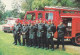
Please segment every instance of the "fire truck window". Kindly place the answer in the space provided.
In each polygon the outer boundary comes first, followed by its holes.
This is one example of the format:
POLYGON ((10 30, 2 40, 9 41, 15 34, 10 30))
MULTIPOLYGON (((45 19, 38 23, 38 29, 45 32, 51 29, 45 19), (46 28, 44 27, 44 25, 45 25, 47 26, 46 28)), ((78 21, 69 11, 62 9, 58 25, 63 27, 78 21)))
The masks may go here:
POLYGON ((35 20, 35 14, 33 13, 31 14, 27 14, 27 19, 30 20, 35 20))
POLYGON ((65 37, 66 36, 71 36, 72 30, 72 18, 63 18, 63 23, 66 27, 65 37))
POLYGON ((63 11, 63 13, 73 13, 75 12, 69 11, 63 11))
POLYGON ((53 13, 47 13, 46 12, 45 17, 48 21, 49 19, 53 20, 53 13))
POLYGON ((9 20, 8 19, 7 24, 15 24, 15 20, 9 20))
POLYGON ((38 15, 38 19, 42 18, 42 13, 39 13, 38 15))
POLYGON ((30 14, 28 14, 27 17, 28 20, 31 20, 32 15, 30 14))

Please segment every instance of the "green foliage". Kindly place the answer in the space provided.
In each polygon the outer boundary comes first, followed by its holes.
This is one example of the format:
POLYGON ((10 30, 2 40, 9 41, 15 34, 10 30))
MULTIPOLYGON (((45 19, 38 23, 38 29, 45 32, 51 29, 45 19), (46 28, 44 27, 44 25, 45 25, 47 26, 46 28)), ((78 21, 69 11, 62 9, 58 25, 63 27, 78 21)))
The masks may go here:
POLYGON ((29 20, 31 20, 31 16, 32 17, 29 13, 27 16, 28 21, 29 20))
POLYGON ((38 8, 39 10, 43 10, 45 6, 63 6, 72 7, 76 7, 77 5, 78 4, 74 2, 76 1, 70 0, 25 0, 22 4, 22 6, 21 6, 23 10, 27 11, 28 10, 35 10, 35 8, 38 8), (25 3, 25 1, 26 1, 26 2, 25 3), (30 3, 30 1, 31 1, 31 2, 30 3))
POLYGON ((12 10, 12 17, 16 17, 17 19, 18 15, 17 17, 18 13, 17 9, 13 9, 15 10, 12 10))
POLYGON ((5 10, 5 6, 1 1, 1 0, 0 1, 0 11, 4 12, 5 10))
POLYGON ((22 10, 24 10, 25 12, 30 9, 27 9, 28 6, 26 2, 22 2, 21 6, 22 10))
POLYGON ((61 5, 63 6, 67 6, 72 7, 77 5, 72 1, 68 0, 67 0, 61 0, 61 5))
POLYGON ((12 11, 7 10, 3 15, 3 18, 12 17, 12 11))
POLYGON ((80 8, 80 0, 78 0, 74 1, 78 4, 76 6, 80 8))
POLYGON ((12 13, 12 17, 16 17, 15 18, 19 17, 18 13, 19 15, 20 4, 17 4, 19 3, 15 1, 17 0, 14 0, 12 3, 12 9, 13 7, 12 13))
POLYGON ((25 13, 26 11, 31 10, 32 10, 32 2, 35 0, 24 0, 21 5, 23 11, 24 9, 25 13))
POLYGON ((33 10, 36 8, 40 9, 38 10, 43 10, 45 6, 49 6, 53 3, 52 2, 51 0, 35 0, 34 2, 33 0, 32 6, 33 10))
POLYGON ((58 0, 52 0, 52 1, 51 5, 55 6, 56 4, 57 6, 58 0))
POLYGON ((1 0, 0 1, 0 21, 4 20, 3 19, 3 14, 5 9, 5 5, 1 2, 1 0))
POLYGON ((3 13, 0 9, 0 20, 1 22, 2 18, 3 13))
POLYGON ((25 13, 19 13, 19 18, 24 19, 25 13))

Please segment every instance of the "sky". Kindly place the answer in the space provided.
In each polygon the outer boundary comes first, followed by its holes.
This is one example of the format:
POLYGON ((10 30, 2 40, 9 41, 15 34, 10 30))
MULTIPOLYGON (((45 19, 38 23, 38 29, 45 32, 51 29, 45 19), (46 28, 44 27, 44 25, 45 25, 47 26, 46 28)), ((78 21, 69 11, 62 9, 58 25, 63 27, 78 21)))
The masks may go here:
MULTIPOLYGON (((12 10, 12 6, 11 5, 14 0, 0 0, 6 5, 5 10, 12 10)), ((21 0, 16 0, 14 1, 19 2, 21 0)))

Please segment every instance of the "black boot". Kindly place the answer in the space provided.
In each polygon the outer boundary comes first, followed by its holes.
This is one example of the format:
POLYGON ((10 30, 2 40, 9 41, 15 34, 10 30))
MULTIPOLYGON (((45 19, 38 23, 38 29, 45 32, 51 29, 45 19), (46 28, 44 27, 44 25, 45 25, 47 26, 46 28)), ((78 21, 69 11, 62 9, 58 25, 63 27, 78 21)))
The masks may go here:
POLYGON ((65 48, 63 46, 62 50, 65 51, 65 48))
POLYGON ((57 49, 59 49, 58 45, 56 48, 57 49))
POLYGON ((54 51, 54 48, 50 49, 53 51, 54 51))

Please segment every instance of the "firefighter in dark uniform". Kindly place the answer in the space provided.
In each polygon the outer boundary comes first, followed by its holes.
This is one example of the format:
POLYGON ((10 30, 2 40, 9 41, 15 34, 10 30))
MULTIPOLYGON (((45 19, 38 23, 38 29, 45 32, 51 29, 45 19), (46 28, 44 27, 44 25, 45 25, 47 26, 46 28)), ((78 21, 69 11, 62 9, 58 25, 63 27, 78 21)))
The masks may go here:
POLYGON ((14 33, 16 26, 16 24, 14 24, 13 31, 13 36, 14 40, 13 44, 15 44, 16 36, 15 35, 15 31, 14 33))
POLYGON ((27 46, 28 40, 28 36, 27 35, 29 27, 28 26, 26 22, 24 22, 22 27, 22 31, 23 43, 23 47, 26 43, 27 46))
POLYGON ((31 21, 31 24, 29 28, 29 45, 30 47, 35 45, 34 41, 35 31, 35 26, 33 21, 31 21))
POLYGON ((42 35, 44 31, 43 28, 43 24, 41 23, 42 21, 40 19, 38 26, 37 36, 38 48, 43 47, 41 46, 43 41, 42 39, 42 35))
POLYGON ((66 29, 65 26, 62 21, 61 21, 57 28, 58 36, 57 40, 58 44, 57 42, 57 47, 55 48, 59 48, 60 40, 61 40, 62 45, 62 49, 65 50, 64 45, 64 37, 66 29))
POLYGON ((27 34, 27 38, 26 41, 27 39, 26 43, 28 47, 29 45, 29 27, 30 25, 28 21, 27 20, 27 25, 28 29, 27 34))
POLYGON ((56 28, 54 24, 50 23, 53 21, 49 20, 48 22, 47 31, 47 49, 49 49, 49 44, 51 44, 51 49, 54 50, 54 43, 53 38, 55 31, 56 33, 56 28))
POLYGON ((38 20, 36 20, 35 25, 35 36, 34 40, 35 42, 35 47, 39 46, 38 45, 37 40, 37 36, 38 24, 38 20))
POLYGON ((21 40, 20 39, 21 31, 20 33, 21 30, 20 29, 21 27, 19 23, 19 20, 17 20, 16 23, 16 25, 14 25, 13 32, 14 33, 15 45, 17 45, 17 40, 19 43, 20 46, 21 44, 21 40))
POLYGON ((47 47, 46 45, 47 43, 46 38, 47 40, 46 36, 47 32, 47 25, 46 20, 43 20, 43 31, 44 31, 42 35, 42 42, 43 40, 42 44, 42 48, 47 47))

